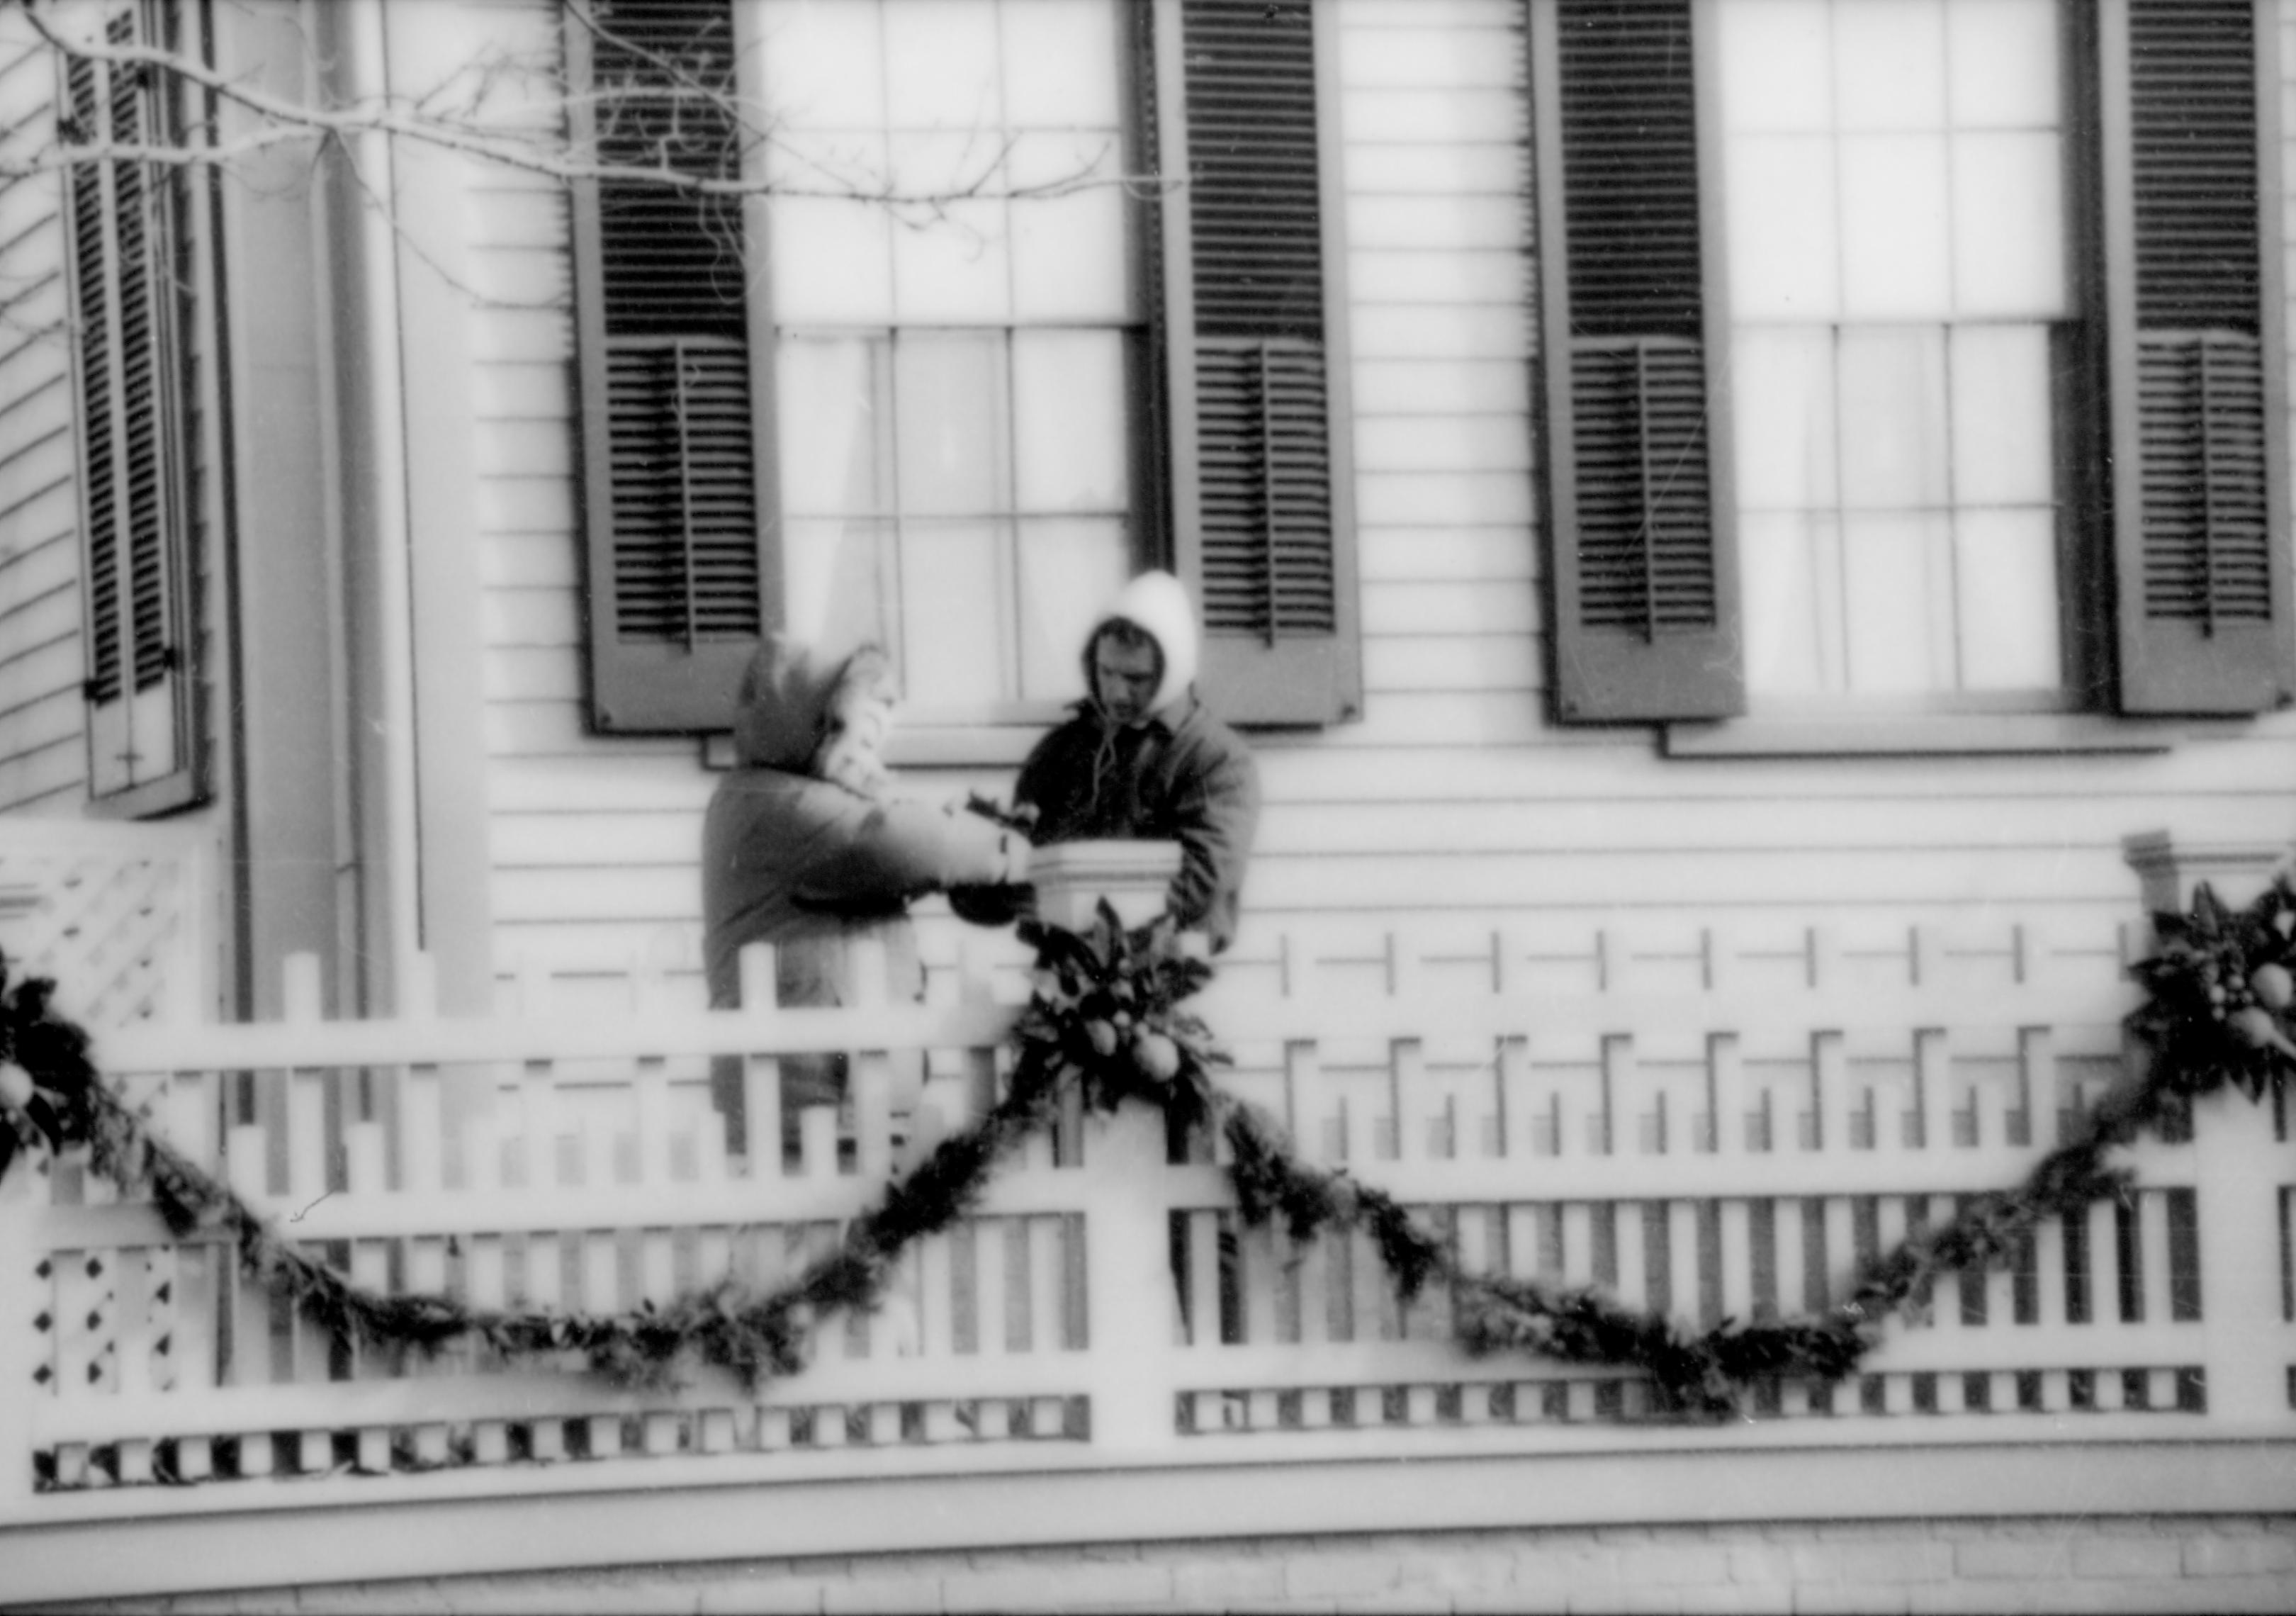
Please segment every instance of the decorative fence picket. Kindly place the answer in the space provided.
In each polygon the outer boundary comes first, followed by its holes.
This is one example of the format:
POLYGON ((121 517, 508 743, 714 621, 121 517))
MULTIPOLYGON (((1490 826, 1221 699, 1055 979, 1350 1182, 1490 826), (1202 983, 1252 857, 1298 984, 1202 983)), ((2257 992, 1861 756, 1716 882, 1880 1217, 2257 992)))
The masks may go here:
MULTIPOLYGON (((820 1321, 810 1368, 753 1391, 711 1370, 669 1389, 611 1386, 570 1365, 508 1366, 464 1343, 432 1358, 350 1349, 234 1268, 214 1234, 170 1241, 151 1210, 66 1164, 35 1191, 20 1171, 0 1195, 0 1532, 47 1522, 357 1502, 362 1497, 501 1498, 594 1490, 611 1474, 735 1483, 1439 1456, 1975 1444, 2295 1436, 2284 1130, 2242 1102, 2210 1102, 2192 1138, 2139 1145, 2136 1194, 2042 1227, 2013 1269, 1940 1283, 1850 1382, 1759 1386, 1747 1423, 1696 1431, 1659 1422, 1635 1375, 1460 1349, 1445 1293, 1401 1302, 1365 1238, 1242 1229, 1215 1149, 1200 1139, 1169 1160, 1159 1118, 1066 1119, 1028 1144, 962 1225, 914 1248, 874 1314, 820 1321)), ((1303 933, 1240 951, 1201 1006, 1237 1061, 1228 1085, 1281 1120, 1303 1155, 1378 1185, 1415 1210, 1469 1269, 1597 1286, 1701 1328, 1825 1307, 1865 1259, 2021 1176, 2124 1073, 2125 940, 2115 927, 2050 943, 2006 921, 1981 933, 1562 928, 1360 943, 1303 933)), ((829 1245, 905 1164, 983 1107, 1013 1007, 988 1000, 978 969, 959 1003, 830 1010, 327 1022, 119 1029, 100 1040, 102 1063, 168 1135, 307 1245, 366 1284, 495 1305, 621 1311, 732 1277, 767 1288, 829 1245), (826 1050, 851 1055, 852 1116, 808 1112, 797 1159, 729 1145, 707 1097, 711 1059, 744 1062, 755 1141, 778 1137, 776 1059, 826 1050)))

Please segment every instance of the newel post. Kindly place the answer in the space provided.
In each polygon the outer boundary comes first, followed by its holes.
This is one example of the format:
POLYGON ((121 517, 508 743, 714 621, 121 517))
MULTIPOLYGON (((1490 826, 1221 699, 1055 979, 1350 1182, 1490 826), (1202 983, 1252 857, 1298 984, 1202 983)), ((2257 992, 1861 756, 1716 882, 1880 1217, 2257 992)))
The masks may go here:
MULTIPOLYGON (((2204 1326, 2207 1407, 2213 1422, 2284 1425, 2289 1415, 2291 1343, 2283 1313, 2278 1201, 2284 1146, 2276 1142, 2273 1103, 2256 1104, 2228 1084, 2194 1104, 2193 1120, 2202 1317, 2204 1326)), ((2127 861, 2138 875, 2146 912, 2188 912, 2195 888, 2203 882, 2230 907, 2243 907, 2265 890, 2289 849, 2284 843, 2192 841, 2159 831, 2126 838, 2127 861)))
MULTIPOLYGON (((1171 1446, 1176 1438, 1172 1348, 1176 1304, 1169 1256, 1165 1128, 1161 1117, 1141 1104, 1127 1104, 1112 1116, 1092 1116, 1084 1132, 1086 1211, 1084 1234, 1092 1440, 1096 1448, 1133 1451, 1171 1446)), ((1168 882, 1179 865, 1179 848, 1169 842, 1093 841, 1037 849, 1029 865, 1039 919, 1074 931, 1088 931, 1104 896, 1127 926, 1143 925, 1162 911, 1168 882)))
POLYGON ((1029 873, 1036 892, 1038 918, 1069 931, 1085 932, 1095 921, 1098 901, 1105 896, 1126 926, 1142 926, 1163 911, 1168 884, 1180 867, 1181 849, 1176 842, 1141 841, 1089 841, 1052 845, 1033 850, 1029 873))

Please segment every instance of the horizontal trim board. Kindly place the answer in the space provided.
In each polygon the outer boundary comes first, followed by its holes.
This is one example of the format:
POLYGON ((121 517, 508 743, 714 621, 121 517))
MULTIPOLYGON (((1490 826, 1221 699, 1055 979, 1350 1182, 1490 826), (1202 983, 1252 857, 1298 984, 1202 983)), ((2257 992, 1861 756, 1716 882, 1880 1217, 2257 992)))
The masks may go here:
POLYGON ((2231 727, 2082 714, 1971 714, 1913 717, 1845 717, 1839 719, 1746 718, 1718 722, 1669 725, 1664 732, 1667 756, 1685 759, 2013 753, 2166 752, 2198 734, 2222 735, 2231 727))
MULTIPOLYGON (((2065 1443, 2048 1416, 2001 1415, 1985 1440, 1951 1448, 1822 1448, 1766 1440, 1763 1428, 1716 1433, 1730 1445, 1669 1431, 1634 1443, 1634 1451, 1510 1457, 1448 1455, 1290 1464, 1253 1462, 1267 1440, 1207 1440, 1226 1463, 1171 1462, 1108 1470, 1106 1456, 1081 1452, 1070 1465, 996 1475, 935 1464, 933 1473, 882 1480, 811 1478, 773 1486, 745 1476, 710 1486, 709 1473, 750 1470, 738 1461, 666 1459, 647 1467, 649 1488, 597 1485, 494 1500, 437 1477, 299 1485, 314 1503, 290 1510, 278 1486, 177 1491, 178 1516, 136 1519, 120 1492, 74 1496, 92 1507, 81 1521, 1 1528, 13 1596, 35 1604, 72 1598, 194 1593, 313 1581, 312 1567, 340 1582, 666 1563, 1111 1542, 1635 1523, 2085 1517, 2102 1522, 2152 1514, 2275 1513, 2296 1507, 2296 1479, 2281 1444, 2228 1440, 2065 1443), (242 1489, 261 1495, 262 1509, 226 1505, 242 1489), (285 1547, 273 1577, 260 1576, 266 1551, 285 1547)), ((1869 1435, 1878 1421, 1846 1420, 1842 1436, 1869 1435)))

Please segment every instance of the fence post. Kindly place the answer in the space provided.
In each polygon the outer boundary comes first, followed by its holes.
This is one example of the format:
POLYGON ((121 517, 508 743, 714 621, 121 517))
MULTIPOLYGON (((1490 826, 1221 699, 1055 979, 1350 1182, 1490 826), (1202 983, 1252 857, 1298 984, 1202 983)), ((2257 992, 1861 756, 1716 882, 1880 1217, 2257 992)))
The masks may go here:
POLYGON ((36 1229, 47 1181, 28 1153, 20 1153, 0 1174, 0 1520, 20 1510, 32 1497, 31 1418, 35 1399, 48 1390, 32 1381, 37 1359, 33 1318, 49 1292, 46 1283, 37 1279, 36 1229))
POLYGON ((1161 1116, 1142 1105, 1127 1103, 1112 1115, 1091 1117, 1085 1130, 1084 1170, 1087 1194, 1085 1231, 1087 1341, 1092 1440, 1096 1448, 1133 1453, 1170 1446, 1176 1432, 1174 1391, 1169 1378, 1176 1303, 1169 1255, 1168 1216, 1165 1189, 1166 1136, 1161 1116))
MULTIPOLYGON (((2292 1347, 2283 1302, 2280 1204, 2284 1147, 2275 1140, 2274 1112, 2226 1087, 2194 1105, 2195 1210, 2199 1238, 2201 1316, 2205 1324, 2206 1407, 2212 1420, 2229 1423, 2285 1423, 2289 1415, 2292 1347)), ((2243 906, 2263 890, 2288 848, 2277 843, 2195 843, 2155 832, 2126 839, 2127 862, 2139 875, 2147 912, 2185 911, 2196 884, 2205 881, 2228 906, 2243 906)))

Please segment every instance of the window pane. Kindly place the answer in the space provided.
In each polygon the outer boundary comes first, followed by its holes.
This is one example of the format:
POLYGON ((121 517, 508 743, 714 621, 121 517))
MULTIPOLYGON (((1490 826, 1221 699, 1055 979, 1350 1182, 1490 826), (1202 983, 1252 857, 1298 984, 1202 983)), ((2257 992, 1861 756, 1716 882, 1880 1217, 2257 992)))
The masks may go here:
POLYGON ((1933 130, 1943 126, 1946 107, 1944 20, 1940 0, 1849 0, 1833 7, 1837 110, 1842 128, 1933 130))
POLYGON ((1737 0, 1720 12, 1720 76, 1726 126, 1730 130, 1816 130, 1832 127, 1830 7, 1826 0, 1737 0))
POLYGON ((1837 414, 1834 398, 1833 331, 1754 327, 1735 334, 1733 351, 1739 497, 1746 509, 1833 509, 1838 499, 1836 468, 1837 414))
POLYGON ((2052 133, 2021 132, 1960 135, 1953 139, 1953 242, 1956 312, 1964 315, 2052 317, 2069 312, 2062 187, 2062 158, 2060 139, 2052 133))
POLYGON ((1863 516, 1845 520, 1842 557, 1845 629, 1851 690, 1862 693, 1913 693, 1948 686, 1953 667, 1950 524, 1942 517, 1863 516))
MULTIPOLYGON (((892 231, 896 320, 901 324, 1005 323, 1011 314, 1008 204, 1001 201, 965 201, 904 210, 892 231)), ((892 145, 897 179, 906 195, 945 196, 981 186, 1000 190, 1007 185, 999 143, 986 138, 941 135, 895 136, 892 145)))
POLYGON ((1968 688, 2051 690, 2061 685, 2055 546, 2057 463, 2051 334, 2076 296, 2067 263, 2059 0, 1719 0, 1718 7, 1737 486, 1749 687, 1759 697, 1821 693, 1909 695, 1968 688))
POLYGON ((1947 181, 1947 144, 1942 135, 1851 136, 1841 143, 1842 306, 1845 317, 1855 319, 1942 319, 1952 310, 1947 181))
POLYGON ((1832 518, 1799 514, 1764 514, 1746 517, 1741 524, 1742 597, 1749 687, 1766 694, 1809 694, 1840 688, 1837 529, 1832 518))
POLYGON ((932 128, 980 132, 993 147, 993 134, 1004 122, 996 9, 992 0, 883 0, 888 105, 893 127, 912 129, 932 128))
POLYGON ((1119 512, 1129 505, 1124 429, 1127 395, 1122 337, 1115 332, 1023 332, 1013 336, 1013 439, 1018 449, 1017 507, 1023 512, 1119 512))
POLYGON ((910 703, 930 710, 1053 696, 1073 689, 1074 640, 1131 563, 1130 461, 1133 406, 1128 343, 1145 317, 1130 258, 1130 230, 1120 178, 1129 45, 1125 0, 764 0, 756 35, 778 103, 808 109, 767 146, 767 172, 782 187, 771 202, 789 623, 801 634, 882 636, 899 660, 910 703), (888 205, 849 199, 889 188, 916 201, 888 205), (1019 201, 1003 194, 1018 186, 1068 193, 1019 201))
POLYGON ((1004 426, 1007 416, 1003 344, 995 334, 913 334, 904 332, 894 339, 894 374, 898 504, 904 516, 981 513, 1004 509, 1009 498, 1004 426))
POLYGON ((1842 503, 1849 509, 1908 509, 1945 505, 1948 496, 1944 346, 1940 329, 1844 330, 1841 340, 1839 372, 1842 503))
POLYGON ((1823 136, 1762 136, 1732 142, 1727 164, 1729 267, 1733 310, 1739 319, 1810 321, 1834 318, 1839 309, 1833 144, 1823 136))
MULTIPOLYGON (((774 201, 771 235, 773 317, 780 324, 884 324, 891 306, 892 225, 884 209, 856 201, 783 196, 774 201)), ((838 185, 843 182, 824 177, 816 183, 838 185)))
POLYGON ((2060 120, 2057 0, 1948 0, 1948 29, 1950 71, 1950 115, 1956 127, 2054 127, 2060 120))
POLYGON ((2054 689, 2062 681, 2054 523, 2051 512, 1966 512, 1956 523, 1956 565, 1962 685, 1974 689, 2054 689))
MULTIPOLYGON (((1017 321, 1121 322, 1132 319, 1124 193, 1116 185, 1087 183, 1066 194, 1017 201, 1010 205, 1013 316, 1017 321)), ((1016 136, 1007 168, 1014 187, 1054 186, 1111 178, 1120 172, 1120 143, 1113 132, 1016 136)))
POLYGON ((989 703, 1004 697, 1010 685, 1004 666, 1014 642, 1013 623, 1005 604, 1013 596, 1006 564, 1004 524, 999 522, 905 521, 899 546, 903 698, 913 704, 936 706, 989 703))
POLYGON ((1954 331, 1951 340, 1954 483, 1957 502, 1964 505, 2051 503, 2054 483, 2048 331, 2039 326, 1970 326, 1954 331))
POLYGON ((878 436, 885 418, 879 405, 876 367, 879 344, 862 339, 787 339, 777 347, 778 395, 786 406, 778 413, 780 484, 783 509, 793 516, 867 512, 883 509, 886 502, 878 477, 878 436))
POLYGON ((804 129, 877 129, 884 120, 883 51, 878 7, 868 0, 765 0, 759 9, 757 37, 765 100, 774 117, 791 127, 804 129))
POLYGON ((1088 127, 1115 129, 1122 119, 1118 91, 1120 61, 1115 0, 1002 0, 1006 117, 1014 127, 1088 127))
POLYGON ((1118 591, 1128 573, 1129 543, 1124 522, 1118 520, 1024 520, 1020 526, 1021 696, 1032 701, 1073 701, 1085 694, 1080 657, 1083 638, 1095 619, 1118 591))
POLYGON ((783 524, 785 624, 791 635, 804 642, 839 649, 870 641, 892 649, 897 642, 890 616, 892 529, 890 523, 861 520, 791 518, 783 524))

